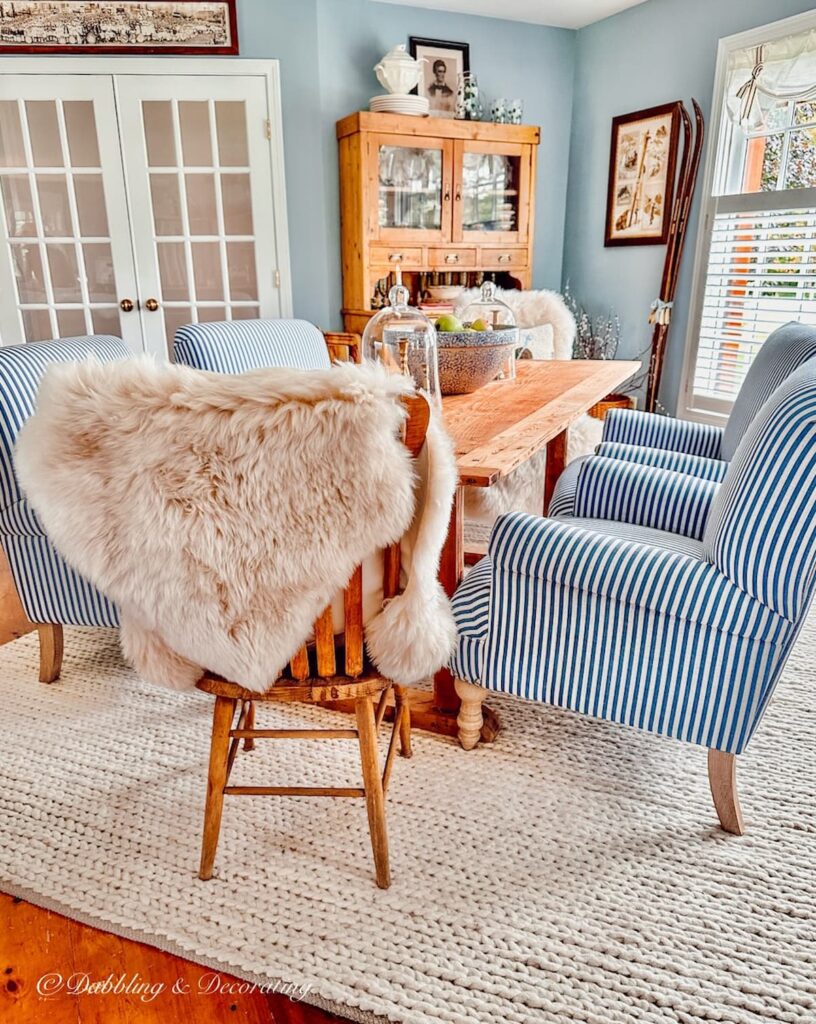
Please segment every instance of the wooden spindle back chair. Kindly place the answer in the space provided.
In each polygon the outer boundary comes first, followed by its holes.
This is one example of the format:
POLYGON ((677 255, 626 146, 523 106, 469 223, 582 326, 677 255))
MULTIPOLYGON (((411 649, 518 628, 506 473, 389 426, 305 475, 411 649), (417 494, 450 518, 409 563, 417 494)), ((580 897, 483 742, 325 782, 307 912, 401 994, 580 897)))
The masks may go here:
MULTIPOLYGON (((357 566, 344 592, 344 629, 341 637, 334 637, 331 605, 327 606, 315 622, 313 640, 301 648, 291 660, 287 673, 262 695, 217 676, 205 673, 196 686, 215 697, 199 879, 206 880, 212 876, 225 795, 257 796, 312 796, 365 798, 377 883, 383 889, 390 885, 389 855, 384 805, 398 738, 403 756, 410 757, 410 712, 403 687, 381 676, 366 660, 363 637, 363 568, 357 566), (362 787, 229 786, 229 777, 241 743, 250 751, 257 739, 358 740, 362 765, 362 787), (357 728, 339 729, 264 729, 255 727, 255 704, 294 701, 315 704, 353 702, 357 728), (382 774, 376 737, 393 691, 394 707, 393 727, 382 774)), ((430 412, 426 399, 415 396, 404 398, 408 413, 402 439, 415 459, 424 444, 430 412)), ((400 543, 396 543, 384 551, 383 580, 384 600, 398 593, 400 574, 400 543)))

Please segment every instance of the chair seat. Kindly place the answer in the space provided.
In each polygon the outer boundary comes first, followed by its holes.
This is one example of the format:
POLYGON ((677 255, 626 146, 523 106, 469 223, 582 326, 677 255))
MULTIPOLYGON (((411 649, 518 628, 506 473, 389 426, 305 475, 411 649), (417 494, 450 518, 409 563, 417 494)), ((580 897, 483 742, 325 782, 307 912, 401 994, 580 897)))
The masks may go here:
POLYGON ((312 678, 301 680, 281 679, 262 694, 208 672, 196 684, 197 688, 212 695, 245 701, 276 702, 301 702, 316 703, 349 700, 379 694, 391 684, 379 674, 368 674, 355 678, 342 677, 312 678))

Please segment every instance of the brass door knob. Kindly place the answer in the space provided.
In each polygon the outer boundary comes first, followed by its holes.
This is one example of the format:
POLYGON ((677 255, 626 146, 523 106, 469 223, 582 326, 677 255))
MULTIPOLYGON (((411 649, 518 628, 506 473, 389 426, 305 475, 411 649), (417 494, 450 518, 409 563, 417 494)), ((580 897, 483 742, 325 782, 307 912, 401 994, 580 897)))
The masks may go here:
POLYGON ((145 308, 149 311, 154 312, 159 309, 159 302, 154 298, 150 298, 145 301, 145 308))
POLYGON ((123 312, 131 312, 134 308, 134 301, 128 298, 125 298, 120 301, 120 307, 123 312))

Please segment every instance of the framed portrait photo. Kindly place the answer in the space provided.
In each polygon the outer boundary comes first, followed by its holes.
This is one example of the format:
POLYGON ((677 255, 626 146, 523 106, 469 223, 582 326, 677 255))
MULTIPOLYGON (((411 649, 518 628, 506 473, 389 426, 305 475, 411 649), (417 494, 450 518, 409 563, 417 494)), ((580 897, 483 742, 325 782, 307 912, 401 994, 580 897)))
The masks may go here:
POLYGON ((409 49, 412 57, 425 60, 422 77, 416 91, 429 100, 429 112, 431 116, 453 118, 455 114, 456 97, 459 74, 469 70, 469 44, 418 37, 409 37, 409 49))
POLYGON ((0 0, 0 53, 60 53, 207 54, 238 54, 236 0, 0 0))
POLYGON ((678 101, 613 118, 612 125, 605 237, 605 246, 628 245, 666 244, 672 209, 680 118, 680 105, 678 101))

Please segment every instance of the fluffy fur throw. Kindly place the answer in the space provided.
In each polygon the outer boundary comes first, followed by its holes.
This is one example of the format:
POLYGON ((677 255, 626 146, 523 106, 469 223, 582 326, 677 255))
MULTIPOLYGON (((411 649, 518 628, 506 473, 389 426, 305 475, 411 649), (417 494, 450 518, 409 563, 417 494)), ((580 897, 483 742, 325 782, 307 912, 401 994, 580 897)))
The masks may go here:
MULTIPOLYGON (((510 307, 520 329, 520 344, 530 350, 534 359, 571 359, 576 331, 575 320, 561 295, 556 292, 544 289, 535 290, 497 289, 495 295, 510 307)), ((460 316, 469 304, 480 297, 480 289, 464 290, 456 300, 455 313, 460 316)))
POLYGON ((450 441, 436 424, 426 442, 424 504, 416 510, 414 465, 399 438, 409 382, 376 366, 339 365, 326 371, 263 370, 241 375, 212 374, 141 358, 102 365, 95 361, 51 366, 40 387, 37 411, 20 432, 15 458, 20 482, 54 544, 67 561, 119 605, 124 653, 144 677, 179 688, 192 686, 205 668, 259 692, 266 691, 310 633, 313 621, 370 553, 399 540, 414 521, 413 556, 404 593, 391 601, 366 630, 370 656, 386 676, 407 684, 427 676, 446 662, 456 637, 449 604, 435 577, 457 476, 450 441))

